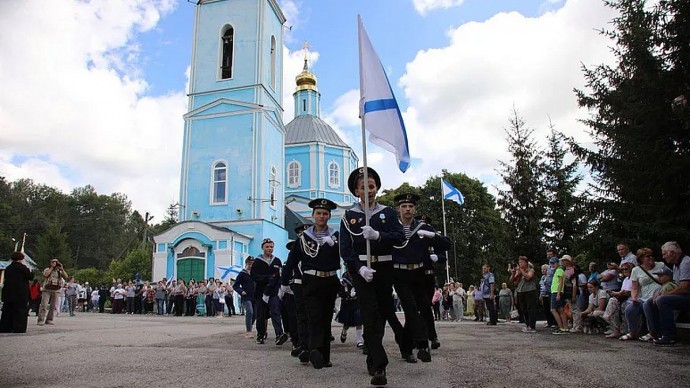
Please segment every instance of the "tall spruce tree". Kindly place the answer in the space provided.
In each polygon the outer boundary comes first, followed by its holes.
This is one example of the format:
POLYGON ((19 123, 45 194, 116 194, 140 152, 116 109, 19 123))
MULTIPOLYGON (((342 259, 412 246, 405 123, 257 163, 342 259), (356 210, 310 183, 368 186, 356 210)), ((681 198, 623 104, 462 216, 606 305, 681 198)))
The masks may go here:
POLYGON ((595 151, 573 143, 572 149, 591 169, 594 182, 592 186, 595 196, 591 206, 595 211, 592 245, 597 255, 612 255, 616 241, 629 241, 635 246, 646 245, 657 247, 666 240, 679 240, 684 245, 690 245, 690 138, 687 107, 677 100, 678 96, 688 95, 690 75, 690 6, 688 1, 665 0, 650 8, 642 0, 620 0, 605 2, 620 14, 613 21, 613 29, 601 31, 615 43, 613 50, 618 64, 611 66, 602 64, 592 68, 583 67, 588 91, 576 90, 580 106, 588 109, 592 113, 584 122, 591 128, 590 133, 596 144, 595 151))
POLYGON ((580 242, 586 230, 586 224, 584 201, 576 191, 583 178, 578 172, 579 163, 575 160, 566 163, 568 153, 564 144, 566 140, 565 136, 556 130, 554 126, 550 124, 550 133, 547 139, 548 143, 541 166, 543 177, 542 181, 546 215, 544 223, 544 229, 547 245, 559 252, 566 253, 573 255, 579 253, 580 242))
POLYGON ((543 187, 541 183, 542 174, 541 167, 542 158, 533 138, 533 130, 527 127, 515 108, 509 120, 510 126, 506 130, 508 145, 508 150, 512 157, 510 162, 499 161, 501 167, 499 171, 506 189, 498 189, 498 206, 514 237, 513 255, 524 255, 531 259, 543 257, 545 249, 543 223, 545 215, 543 187))

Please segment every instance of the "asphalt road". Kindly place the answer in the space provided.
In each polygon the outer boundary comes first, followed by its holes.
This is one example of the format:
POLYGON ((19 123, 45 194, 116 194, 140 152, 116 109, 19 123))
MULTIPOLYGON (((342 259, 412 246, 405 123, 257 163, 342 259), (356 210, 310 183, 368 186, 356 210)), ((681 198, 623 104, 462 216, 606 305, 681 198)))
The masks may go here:
MULTIPOLYGON (((193 386, 218 387, 367 387, 369 382, 364 356, 354 347, 354 333, 352 329, 345 345, 336 340, 332 345, 332 368, 316 370, 289 355, 290 343, 275 347, 272 333, 264 346, 244 338, 244 317, 221 318, 150 316, 78 313, 74 318, 62 315, 55 320, 56 325, 39 327, 32 315, 27 334, 0 334, 0 387, 184 387, 193 386)), ((624 342, 591 335, 553 336, 545 328, 534 334, 520 333, 520 324, 500 324, 493 327, 473 322, 439 322, 437 327, 442 347, 432 352, 432 363, 407 364, 401 360, 389 328, 385 344, 391 361, 387 367, 389 387, 626 387, 653 387, 690 386, 689 368, 690 344, 664 348, 637 341, 624 342)), ((340 329, 336 323, 332 329, 337 338, 340 329)))

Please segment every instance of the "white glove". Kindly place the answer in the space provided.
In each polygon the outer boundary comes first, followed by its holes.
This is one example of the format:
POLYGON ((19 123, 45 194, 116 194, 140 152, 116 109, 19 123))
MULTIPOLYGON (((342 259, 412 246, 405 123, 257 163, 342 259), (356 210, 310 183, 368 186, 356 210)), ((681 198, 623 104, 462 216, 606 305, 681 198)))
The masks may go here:
POLYGON ((374 278, 374 274, 376 271, 365 266, 362 266, 358 271, 361 277, 367 282, 371 282, 374 278))
POLYGON ((269 296, 264 294, 262 297, 262 300, 265 302, 263 303, 267 303, 268 305, 269 301, 269 296))
POLYGON ((284 287, 286 286, 281 286, 281 288, 279 290, 277 295, 280 300, 282 300, 284 296, 285 292, 283 288, 284 287))
POLYGON ((417 233, 420 237, 432 238, 436 236, 437 235, 433 232, 425 230, 418 230, 417 233))
POLYGON ((362 226, 363 237, 368 240, 378 240, 380 235, 380 233, 369 226, 364 226, 363 228, 362 226))
POLYGON ((322 239, 323 243, 328 245, 328 246, 332 247, 335 243, 332 237, 330 236, 324 236, 322 239))
POLYGON ((282 294, 288 293, 288 294, 292 293, 292 290, 290 286, 282 285, 281 284, 280 291, 284 293, 282 294))
POLYGON ((355 288, 351 289, 350 293, 350 297, 354 298, 357 295, 355 289, 353 289, 355 288))
POLYGON ((432 254, 431 253, 430 258, 433 262, 437 262, 438 260, 438 255, 434 254, 432 254))

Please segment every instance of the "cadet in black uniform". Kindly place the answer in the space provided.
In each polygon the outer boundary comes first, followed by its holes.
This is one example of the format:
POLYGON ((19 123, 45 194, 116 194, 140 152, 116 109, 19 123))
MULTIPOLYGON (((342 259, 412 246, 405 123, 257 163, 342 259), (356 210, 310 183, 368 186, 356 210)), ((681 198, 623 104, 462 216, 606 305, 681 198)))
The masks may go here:
MULTIPOLYGON (((286 264, 281 275, 281 285, 289 285, 290 292, 286 292, 287 289, 280 287, 279 296, 288 307, 294 302, 295 316, 294 329, 293 322, 290 322, 290 334, 293 346, 291 353, 292 357, 299 357, 300 361, 304 363, 309 362, 308 338, 307 323, 307 317, 304 305, 302 286, 302 279, 303 277, 300 263, 296 265, 292 264, 288 267, 287 262, 293 263, 295 259, 292 258, 292 250, 296 241, 290 241, 285 245, 289 252, 286 264), (293 268, 291 274, 289 268, 293 268)), ((298 239, 301 233, 311 225, 305 224, 294 228, 298 239)))
POLYGON ((387 384, 386 369, 388 359, 382 343, 387 318, 394 314, 392 292, 393 273, 392 252, 394 245, 401 245, 406 239, 396 211, 391 208, 376 203, 375 196, 381 185, 380 176, 373 169, 368 168, 368 182, 363 181, 364 167, 351 172, 348 181, 349 190, 360 199, 359 203, 345 213, 340 225, 340 252, 352 276, 359 302, 364 325, 364 341, 368 352, 366 361, 372 385, 383 385, 387 384), (368 188, 369 214, 369 226, 366 226, 365 211, 365 183, 368 188), (369 239, 371 258, 371 268, 367 267, 367 256, 366 243, 369 239))
POLYGON ((394 285, 405 314, 405 320, 403 341, 400 345, 403 358, 408 362, 417 362, 412 353, 414 348, 418 349, 417 357, 424 362, 431 362, 427 329, 420 312, 429 307, 429 300, 425 287, 424 261, 429 255, 429 250, 431 246, 444 250, 450 246, 450 242, 446 237, 438 235, 431 225, 414 219, 416 204, 420 197, 415 194, 407 193, 395 196, 394 200, 397 204, 400 218, 407 240, 403 245, 394 247, 393 256, 393 263, 394 285))
POLYGON ((309 360, 315 369, 332 366, 330 358, 331 324, 336 297, 339 290, 340 284, 337 273, 341 266, 338 245, 339 233, 327 225, 331 215, 331 211, 336 208, 336 204, 328 199, 316 199, 309 202, 308 206, 313 209, 312 214, 315 224, 307 229, 299 235, 291 251, 288 261, 285 266, 281 289, 286 293, 290 289, 286 284, 286 275, 301 262, 302 275, 302 293, 307 319, 307 330, 309 334, 309 360))
MULTIPOLYGON (((435 291, 436 285, 436 281, 433 264, 437 262, 440 263, 445 263, 446 259, 441 250, 436 250, 435 246, 429 246, 428 251, 423 261, 423 267, 425 276, 424 285, 427 306, 420 309, 420 313, 429 337, 431 344, 431 349, 438 349, 440 345, 435 327, 435 322, 433 312, 433 306, 432 301, 435 291)), ((417 220, 423 220, 426 224, 431 225, 431 221, 428 217, 418 216, 417 220)))
POLYGON ((262 242, 261 246, 263 253, 257 256, 251 268, 250 274, 255 283, 255 301, 254 305, 255 309, 257 334, 257 343, 264 344, 267 331, 266 312, 268 310, 274 329, 276 336, 276 345, 282 345, 289 337, 284 333, 281 321, 280 308, 280 302, 277 295, 280 278, 280 271, 282 264, 279 258, 273 256, 274 243, 270 238, 266 238, 262 242))

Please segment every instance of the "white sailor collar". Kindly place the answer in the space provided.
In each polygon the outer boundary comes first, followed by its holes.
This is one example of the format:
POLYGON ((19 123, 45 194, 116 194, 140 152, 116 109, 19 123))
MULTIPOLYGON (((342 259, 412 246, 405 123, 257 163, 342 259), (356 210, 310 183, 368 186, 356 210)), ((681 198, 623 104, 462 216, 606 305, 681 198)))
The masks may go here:
MULTIPOLYGON (((370 211, 370 215, 373 215, 385 209, 387 207, 376 202, 374 209, 370 211)), ((349 210, 352 211, 364 214, 365 212, 360 203, 357 203, 354 207, 349 210)))
MULTIPOLYGON (((315 241, 319 241, 315 234, 314 228, 314 224, 307 229, 303 232, 305 234, 310 238, 315 241)), ((327 236, 333 236, 336 231, 332 227, 328 226, 326 233, 327 236)))

